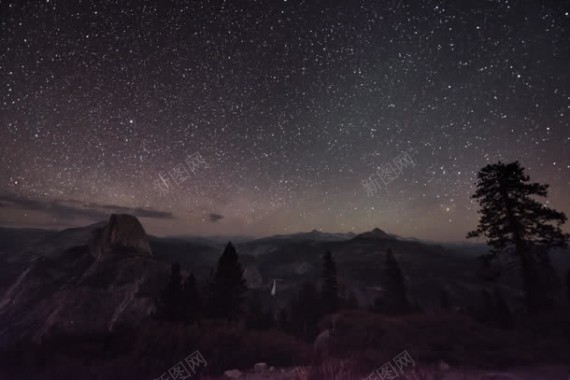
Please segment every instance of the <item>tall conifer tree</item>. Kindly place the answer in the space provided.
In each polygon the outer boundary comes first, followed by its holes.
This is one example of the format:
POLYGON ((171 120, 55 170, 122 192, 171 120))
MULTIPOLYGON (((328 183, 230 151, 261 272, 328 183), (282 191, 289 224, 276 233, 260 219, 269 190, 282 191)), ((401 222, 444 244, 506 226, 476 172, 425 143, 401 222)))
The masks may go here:
POLYGON ((497 164, 490 164, 481 169, 478 175, 477 189, 472 198, 477 199, 481 207, 479 212, 481 216, 477 229, 468 233, 467 238, 485 236, 489 245, 493 247, 492 256, 504 253, 516 255, 520 262, 524 287, 526 308, 531 313, 537 313, 545 304, 545 285, 541 284, 539 262, 548 262, 546 258, 539 256, 545 254, 550 247, 566 247, 570 235, 563 233, 560 227, 567 219, 563 213, 547 207, 531 197, 546 197, 549 185, 544 184, 532 183, 518 162, 506 164, 499 161, 497 164))
POLYGON ((247 289, 246 282, 243 276, 243 271, 236 250, 230 241, 225 248, 223 253, 218 262, 211 285, 210 300, 210 312, 212 317, 217 318, 224 318, 230 320, 235 320, 242 316, 244 295, 247 289))
POLYGON ((381 283, 383 288, 383 292, 375 301, 373 308, 376 311, 388 314, 404 314, 412 312, 412 308, 408 298, 405 280, 398 262, 391 249, 389 248, 386 255, 384 269, 382 274, 381 283))
POLYGON ((323 258, 323 268, 322 279, 321 298, 324 313, 334 313, 338 307, 338 287, 336 265, 330 251, 327 250, 323 258))
POLYGON ((186 279, 184 283, 183 289, 183 293, 184 313, 185 321, 191 323, 196 321, 200 319, 203 315, 203 307, 202 300, 195 277, 192 272, 186 279))
POLYGON ((184 304, 182 288, 182 279, 180 266, 178 263, 174 263, 171 268, 171 272, 167 286, 162 292, 157 301, 155 317, 160 320, 164 320, 178 322, 184 320, 184 304))

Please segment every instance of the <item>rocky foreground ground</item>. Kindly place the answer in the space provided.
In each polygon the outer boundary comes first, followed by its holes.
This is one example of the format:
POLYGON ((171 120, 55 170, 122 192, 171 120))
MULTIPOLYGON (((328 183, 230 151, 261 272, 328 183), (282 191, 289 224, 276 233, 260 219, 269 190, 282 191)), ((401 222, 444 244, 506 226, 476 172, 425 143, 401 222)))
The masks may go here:
POLYGON ((383 380, 387 379, 410 380, 570 380, 570 366, 547 366, 523 368, 517 368, 509 370, 495 370, 457 369, 445 367, 428 367, 416 368, 401 374, 397 377, 381 377, 372 373, 361 375, 353 374, 348 371, 333 374, 330 369, 322 368, 320 375, 315 367, 277 368, 269 367, 263 363, 258 363, 254 369, 248 371, 228 370, 220 377, 202 377, 203 380, 224 380, 231 379, 254 380, 307 380, 312 379, 335 380, 383 380))

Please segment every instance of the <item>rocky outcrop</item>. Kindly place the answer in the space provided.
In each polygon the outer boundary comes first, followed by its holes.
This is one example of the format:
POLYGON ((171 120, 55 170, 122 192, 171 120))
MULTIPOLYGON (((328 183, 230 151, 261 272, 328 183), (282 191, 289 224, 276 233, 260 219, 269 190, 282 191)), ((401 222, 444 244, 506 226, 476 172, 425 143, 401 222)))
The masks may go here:
POLYGON ((118 249, 139 255, 153 256, 146 232, 136 217, 126 214, 112 214, 107 224, 102 228, 96 230, 92 239, 89 245, 91 254, 96 258, 99 259, 113 250, 118 249))
POLYGON ((234 370, 229 370, 224 372, 225 379, 226 378, 231 379, 238 379, 242 377, 242 372, 236 369, 232 369, 234 370))
POLYGON ((152 257, 149 242, 143 228, 135 217, 128 215, 112 215, 107 224, 74 229, 71 242, 61 242, 59 246, 68 247, 72 242, 84 244, 60 251, 55 248, 49 250, 49 256, 39 256, 14 282, 0 298, 0 345, 23 338, 31 338, 39 342, 52 334, 64 333, 75 334, 112 331, 122 324, 133 324, 149 317, 154 307, 154 301, 162 287, 162 279, 167 278, 171 266, 152 257))
POLYGON ((169 265, 155 261, 152 257, 125 255, 107 255, 98 260, 94 259, 85 245, 83 251, 76 249, 72 256, 64 254, 60 260, 45 259, 37 260, 22 276, 0 300, 0 326, 8 328, 0 330, 0 347, 5 343, 24 337, 30 337, 37 341, 42 341, 45 337, 57 332, 75 334, 112 331, 120 324, 132 324, 149 317, 154 307, 154 300, 162 288, 161 278, 168 278, 169 265))

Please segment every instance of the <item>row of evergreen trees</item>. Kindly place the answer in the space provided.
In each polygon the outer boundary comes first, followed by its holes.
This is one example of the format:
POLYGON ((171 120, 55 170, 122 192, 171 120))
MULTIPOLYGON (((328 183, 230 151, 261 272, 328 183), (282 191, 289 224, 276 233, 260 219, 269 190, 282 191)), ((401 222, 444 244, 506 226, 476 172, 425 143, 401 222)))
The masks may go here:
POLYGON ((198 287, 194 274, 190 274, 184 282, 182 279, 180 265, 177 263, 173 264, 170 277, 167 286, 160 295, 156 303, 155 319, 162 320, 191 323, 206 317, 210 318, 223 319, 230 321, 238 319, 242 315, 244 298, 247 290, 246 282, 243 276, 243 270, 234 246, 229 242, 218 262, 216 270, 203 291, 198 287))
POLYGON ((247 287, 236 250, 230 241, 226 247, 218 262, 215 272, 204 287, 200 288, 193 273, 183 280, 179 263, 173 264, 167 286, 161 293, 156 303, 155 318, 159 320, 191 323, 204 318, 223 319, 234 321, 244 319, 247 327, 261 329, 275 327, 294 332, 305 333, 309 336, 322 316, 337 310, 339 306, 358 306, 354 297, 340 300, 338 293, 338 286, 336 268, 331 252, 327 251, 323 258, 323 279, 320 293, 313 283, 305 283, 297 295, 290 301, 289 310, 282 309, 276 318, 271 307, 264 307, 262 297, 259 290, 251 290, 249 300, 245 306, 247 287))
POLYGON ((418 307, 413 305, 409 298, 405 280, 399 265, 391 249, 388 249, 385 261, 384 273, 382 277, 383 281, 382 286, 382 292, 375 300, 372 310, 386 314, 407 314, 415 311, 419 311, 418 307))
MULTIPOLYGON (((473 197, 479 201, 482 215, 477 229, 469 233, 467 237, 486 237, 492 249, 491 254, 484 257, 484 266, 504 256, 510 256, 518 259, 522 275, 527 312, 534 314, 546 309, 553 303, 548 297, 561 286, 549 258, 549 250, 554 247, 566 247, 570 235, 562 232, 560 227, 566 220, 566 216, 537 202, 533 197, 537 196, 546 197, 548 186, 530 182, 519 163, 504 164, 500 162, 481 169, 477 189, 473 197)), ((358 304, 354 296, 339 297, 336 263, 328 250, 323 257, 320 290, 314 283, 308 282, 302 285, 299 291, 289 302, 288 308, 281 309, 275 319, 273 309, 263 307, 262 295, 252 291, 248 308, 244 307, 247 289, 242 267, 235 249, 229 242, 220 258, 216 269, 203 290, 198 288, 195 277, 191 275, 183 281, 178 264, 173 265, 169 283, 157 303, 156 318, 164 320, 192 322, 204 318, 222 318, 231 321, 245 318, 247 326, 254 328, 268 328, 276 325, 283 329, 308 338, 315 335, 317 323, 324 315, 333 313, 340 308, 356 308, 358 304)), ((389 314, 404 314, 420 310, 409 298, 404 277, 393 252, 388 250, 382 275, 382 291, 371 307, 373 311, 389 314)), ((479 320, 501 327, 510 327, 513 322, 513 316, 502 293, 496 285, 491 292, 484 292, 479 313, 475 313, 479 320)), ((449 293, 442 289, 440 300, 442 309, 452 309, 449 293)), ((485 279, 493 284, 501 273, 487 270, 484 274, 485 279)), ((570 305, 570 270, 566 276, 567 297, 570 305)))
MULTIPOLYGON (((248 291, 236 250, 230 241, 219 260, 215 271, 205 286, 199 288, 194 274, 190 274, 186 279, 182 278, 180 264, 173 264, 168 283, 158 299, 156 305, 155 319, 168 321, 192 323, 204 318, 225 319, 229 321, 243 320, 248 328, 261 329, 277 328, 311 340, 318 332, 317 324, 325 315, 334 313, 339 309, 355 309, 360 307, 354 293, 348 292, 340 296, 337 275, 337 267, 331 252, 327 251, 323 256, 320 286, 312 282, 305 282, 300 289, 289 301, 287 307, 280 309, 276 315, 271 305, 264 305, 263 295, 260 290, 250 290, 248 302, 245 295, 248 291)), ((402 314, 414 311, 408 298, 404 277, 392 250, 388 250, 386 257, 382 283, 383 291, 371 307, 373 311, 390 314, 402 314)))
MULTIPOLYGON (((155 317, 161 320, 191 323, 204 318, 221 318, 231 321, 243 320, 247 328, 256 329, 263 329, 277 328, 309 340, 314 338, 318 332, 317 324, 325 315, 333 313, 339 309, 355 309, 360 307, 356 298, 352 292, 340 297, 336 265, 330 250, 323 257, 320 290, 314 282, 305 282, 297 293, 290 299, 286 308, 281 308, 276 316, 272 307, 264 302, 262 290, 250 290, 249 300, 246 304, 247 288, 237 253, 233 245, 229 242, 220 258, 215 272, 204 288, 200 288, 193 273, 183 280, 179 263, 173 265, 169 281, 157 302, 155 317)), ((391 315, 399 315, 422 311, 417 305, 410 300, 404 275, 392 250, 388 249, 385 257, 384 268, 381 274, 382 290, 370 308, 371 311, 391 315)), ((480 322, 500 328, 511 328, 514 323, 514 317, 501 290, 495 286, 492 291, 486 290, 482 292, 479 307, 469 312, 480 322)), ((449 292, 443 287, 440 292, 440 308, 447 311, 454 309, 449 292)), ((570 305, 570 270, 566 277, 568 300, 570 305)))

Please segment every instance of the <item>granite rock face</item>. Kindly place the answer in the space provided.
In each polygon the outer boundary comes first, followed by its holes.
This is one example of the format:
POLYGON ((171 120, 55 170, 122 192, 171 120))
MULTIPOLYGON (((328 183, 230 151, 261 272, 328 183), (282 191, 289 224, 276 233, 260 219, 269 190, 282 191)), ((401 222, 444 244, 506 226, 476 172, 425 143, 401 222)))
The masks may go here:
POLYGON ((134 254, 146 256, 152 256, 152 253, 147 235, 143 227, 136 217, 126 214, 112 214, 107 224, 94 232, 93 237, 89 245, 91 253, 97 260, 115 249, 120 249, 134 254))
POLYGON ((44 254, 40 254, 17 278, 0 297, 0 346, 15 339, 30 338, 40 341, 54 333, 78 334, 113 331, 120 324, 134 324, 150 316, 154 308, 154 301, 163 286, 162 279, 167 278, 171 267, 152 256, 147 235, 137 219, 129 215, 112 215, 107 223, 89 226, 59 233, 60 242, 44 254))

